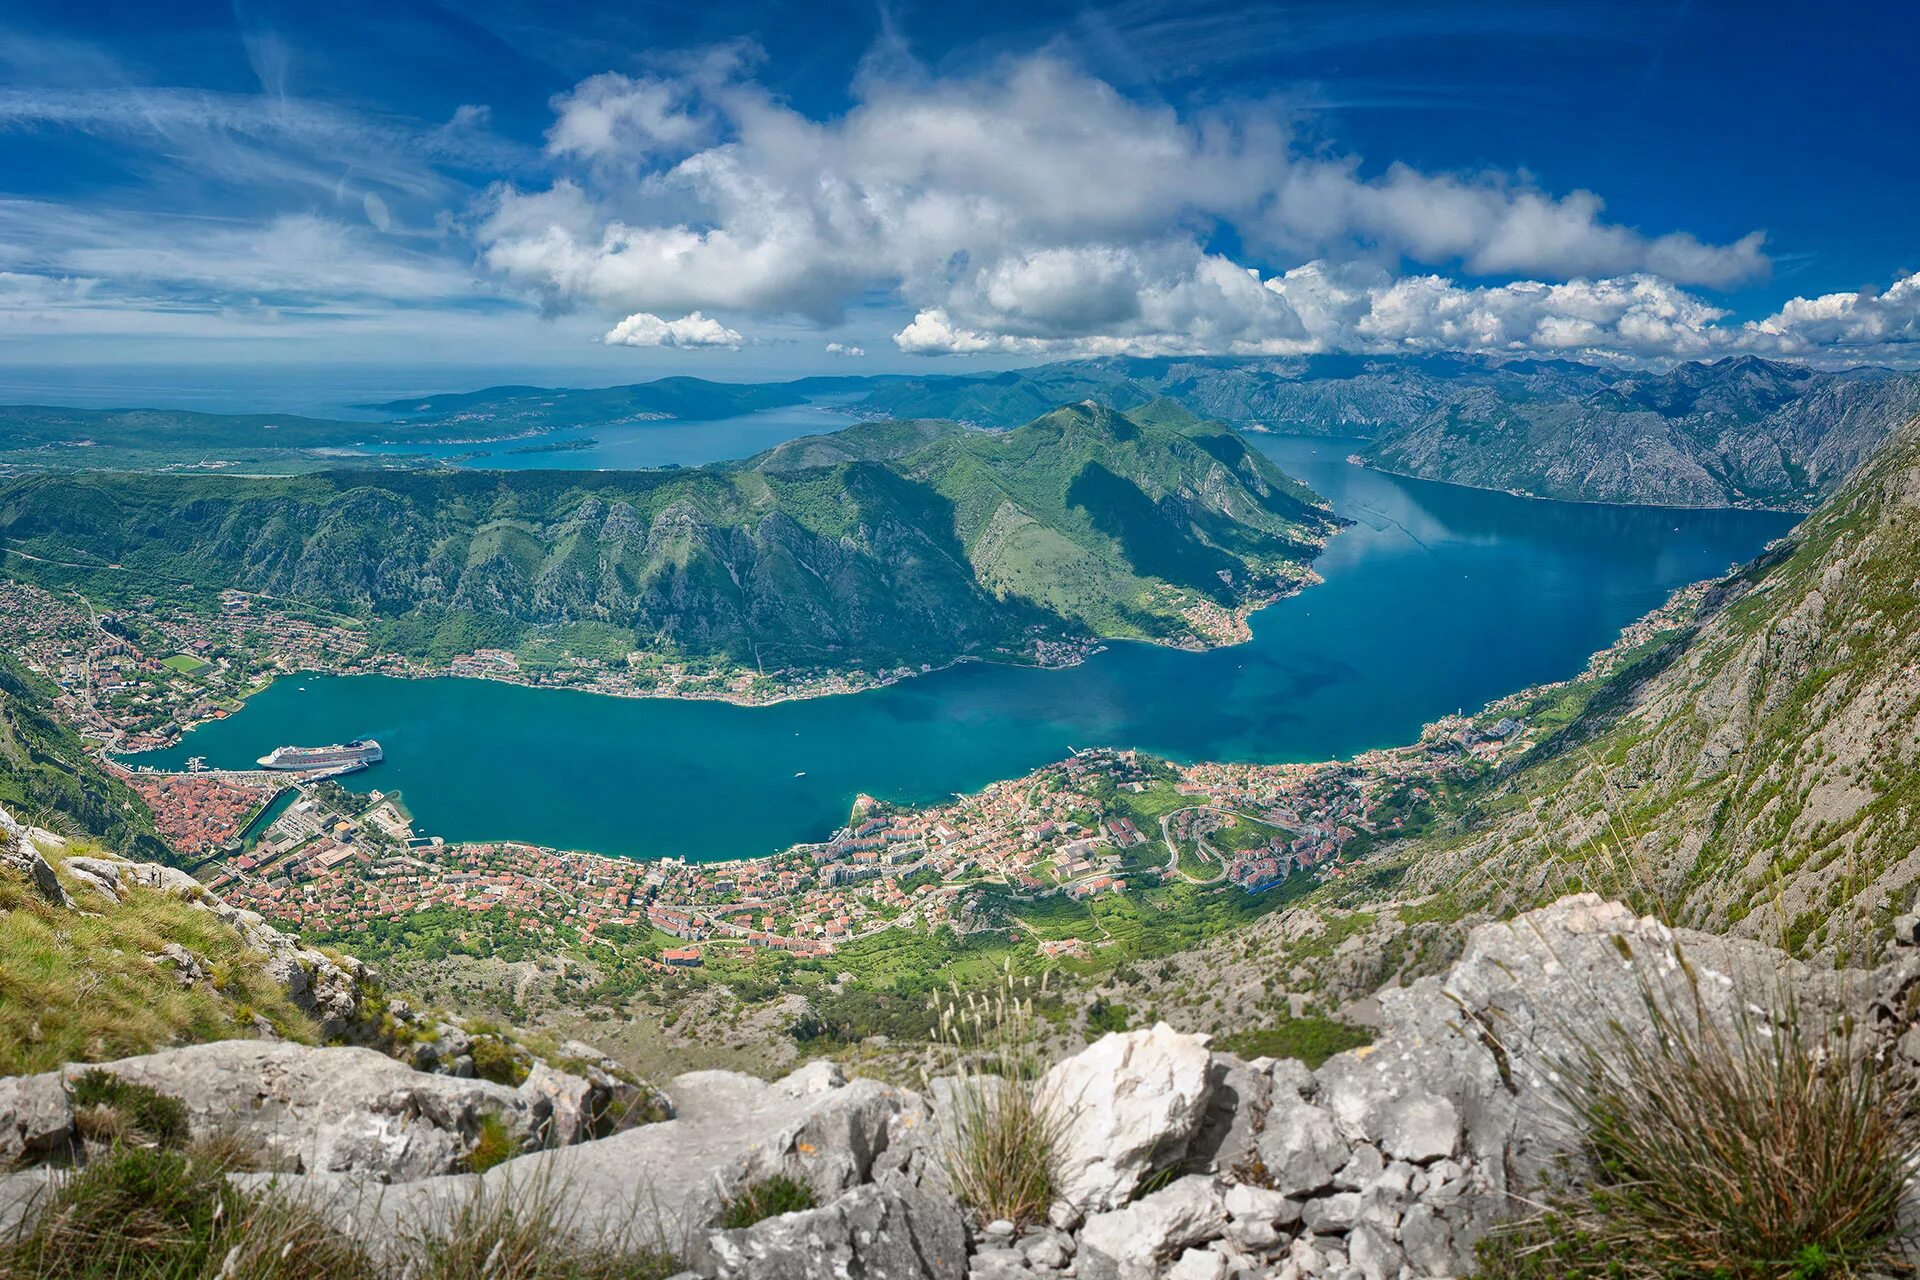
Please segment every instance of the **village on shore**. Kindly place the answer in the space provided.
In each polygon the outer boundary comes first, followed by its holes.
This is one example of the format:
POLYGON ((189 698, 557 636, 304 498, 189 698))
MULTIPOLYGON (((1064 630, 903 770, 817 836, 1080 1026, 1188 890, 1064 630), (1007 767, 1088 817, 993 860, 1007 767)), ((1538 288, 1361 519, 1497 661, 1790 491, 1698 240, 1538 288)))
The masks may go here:
MULTIPOLYGON (((352 791, 330 778, 261 771, 131 770, 114 756, 174 744, 184 727, 237 710, 243 697, 277 675, 311 670, 417 673, 399 660, 372 655, 352 630, 277 609, 261 598, 229 591, 211 616, 143 617, 137 626, 32 586, 0 581, 11 650, 56 684, 58 710, 150 807, 160 834, 194 873, 233 902, 315 935, 340 936, 432 911, 484 914, 530 936, 583 944, 646 941, 647 965, 696 968, 713 948, 762 948, 811 959, 888 929, 965 930, 977 927, 970 896, 985 890, 1025 903, 1058 896, 1077 901, 1180 882, 1258 895, 1299 874, 1332 872, 1355 840, 1374 841, 1405 829, 1445 779, 1522 751, 1533 735, 1513 716, 1451 717, 1430 726, 1415 745, 1367 752, 1347 763, 1171 765, 1128 750, 1092 750, 944 804, 906 809, 861 796, 844 827, 827 839, 769 856, 706 864, 671 857, 645 861, 503 841, 449 843, 420 831, 402 796, 352 791)), ((450 669, 469 674, 512 657, 487 650, 456 658, 450 669)), ((1099 939, 1034 939, 1044 954, 1086 953, 1099 939)))

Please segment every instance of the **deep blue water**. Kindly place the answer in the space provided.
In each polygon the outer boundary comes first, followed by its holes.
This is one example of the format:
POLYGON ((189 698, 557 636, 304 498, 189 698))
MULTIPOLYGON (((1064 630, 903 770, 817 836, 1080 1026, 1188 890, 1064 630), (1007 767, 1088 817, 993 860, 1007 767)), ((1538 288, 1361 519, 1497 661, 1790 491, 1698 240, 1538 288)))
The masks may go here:
MULTIPOLYGON (((761 853, 831 832, 860 791, 910 803, 937 800, 1063 757, 1069 747, 1134 746, 1180 759, 1286 761, 1331 758, 1410 740, 1424 722, 1537 682, 1565 677, 1679 585, 1722 572, 1791 527, 1794 517, 1754 512, 1695 512, 1540 502, 1382 475, 1343 461, 1359 442, 1258 435, 1249 438, 1357 523, 1334 537, 1316 566, 1327 581, 1254 616, 1251 643, 1201 654, 1123 643, 1073 669, 1050 671, 972 663, 872 692, 751 709, 704 702, 622 699, 477 681, 307 677, 280 681, 231 718, 202 727, 152 763, 177 765, 198 754, 218 765, 243 765, 276 745, 379 736, 388 762, 351 780, 358 787, 402 788, 424 831, 454 838, 510 837, 624 855, 712 858, 761 853)), ((728 433, 701 446, 698 423, 594 431, 627 466, 751 451, 775 442, 728 433)), ((821 430, 798 409, 765 426, 771 435, 821 430)), ((522 463, 581 466, 582 454, 521 455, 522 463)))

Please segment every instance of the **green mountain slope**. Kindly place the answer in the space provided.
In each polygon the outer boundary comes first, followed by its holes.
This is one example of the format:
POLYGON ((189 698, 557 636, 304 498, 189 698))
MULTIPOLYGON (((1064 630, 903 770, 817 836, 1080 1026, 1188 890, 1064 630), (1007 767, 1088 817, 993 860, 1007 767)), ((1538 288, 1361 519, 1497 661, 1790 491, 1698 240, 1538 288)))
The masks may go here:
POLYGON ((1576 707, 1580 713, 1510 773, 1482 786, 1447 838, 1418 850, 1421 880, 1497 912, 1552 896, 1570 885, 1592 885, 1662 906, 1681 922, 1764 935, 1782 931, 1797 949, 1839 948, 1867 922, 1880 924, 1911 901, 1920 873, 1920 418, 1911 420, 1774 554, 1714 588, 1686 626, 1615 678, 1550 693, 1538 710, 1551 720, 1576 707))
POLYGON ((1085 406, 1059 411, 1017 431, 985 434, 936 423, 866 424, 836 435, 789 443, 755 459, 704 468, 622 473, 340 472, 293 478, 101 474, 31 476, 0 486, 0 530, 8 571, 47 582, 73 583, 104 599, 199 598, 231 586, 380 620, 388 634, 455 615, 496 644, 518 626, 598 622, 629 629, 640 641, 770 669, 945 661, 971 654, 1026 655, 1037 638, 1132 637, 1191 642, 1202 606, 1233 609, 1299 581, 1334 517, 1229 430, 1162 403, 1125 415, 1085 406))
POLYGON ((85 832, 111 847, 138 858, 163 861, 168 852, 155 833, 145 804, 129 789, 90 759, 80 738, 56 718, 49 683, 7 655, 0 655, 0 807, 35 825, 61 831, 85 832))

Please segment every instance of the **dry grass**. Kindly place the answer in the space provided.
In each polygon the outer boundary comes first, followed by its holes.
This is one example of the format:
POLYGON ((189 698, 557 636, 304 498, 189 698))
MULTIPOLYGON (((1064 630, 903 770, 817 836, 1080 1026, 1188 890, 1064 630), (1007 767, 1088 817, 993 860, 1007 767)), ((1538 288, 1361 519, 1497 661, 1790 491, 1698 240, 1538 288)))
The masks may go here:
MULTIPOLYGON (((583 1244, 572 1234, 573 1214, 562 1187, 541 1185, 478 1191, 448 1218, 417 1226, 390 1255, 377 1256, 330 1223, 313 1205, 278 1182, 256 1191, 241 1190, 227 1176, 254 1163, 241 1148, 217 1140, 178 1150, 147 1146, 116 1146, 61 1183, 48 1206, 23 1236, 0 1243, 0 1276, 16 1280, 385 1280, 404 1275, 416 1280, 662 1280, 682 1269, 672 1250, 636 1240, 596 1246, 583 1244)), ((649 1220, 636 1205, 635 1224, 649 1220)))
POLYGON ((1036 1022, 1029 979, 1016 979, 1008 971, 991 996, 953 992, 936 1006, 938 1035, 953 1068, 954 1085, 945 1122, 943 1165, 956 1194, 985 1221, 1004 1219, 1022 1227, 1043 1219, 1056 1196, 1060 1144, 1070 1115, 1042 1085, 1046 1063, 1040 1048, 1044 1038, 1036 1022))
POLYGON ((1911 1275, 1898 1218, 1899 1200, 1920 1167, 1920 1121, 1913 1084, 1876 1056, 1869 1041, 1849 1025, 1825 1023, 1789 998, 1762 1005, 1736 1000, 1731 1015, 1711 1012, 1683 956, 1679 995, 1642 985, 1643 1018, 1611 1018, 1576 1037, 1576 1055, 1555 1067, 1560 1098, 1579 1127, 1589 1165, 1579 1189, 1551 1199, 1540 1213, 1495 1236, 1482 1250, 1482 1274, 1500 1278, 1605 1277, 1609 1280, 1665 1280, 1694 1276, 1725 1280, 1846 1280, 1911 1275))
POLYGON ((663 1240, 642 1240, 638 1225, 648 1219, 638 1205, 628 1238, 596 1244, 583 1243, 574 1232, 575 1218, 563 1185, 535 1181, 510 1188, 483 1186, 447 1220, 421 1226, 408 1243, 406 1269, 417 1280, 662 1280, 683 1270, 681 1261, 663 1240))

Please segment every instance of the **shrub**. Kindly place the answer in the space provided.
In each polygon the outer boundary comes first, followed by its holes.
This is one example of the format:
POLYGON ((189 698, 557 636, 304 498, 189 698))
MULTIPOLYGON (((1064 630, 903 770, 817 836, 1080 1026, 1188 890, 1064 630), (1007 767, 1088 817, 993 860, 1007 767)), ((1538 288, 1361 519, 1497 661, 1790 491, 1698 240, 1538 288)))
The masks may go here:
POLYGON ((151 1142, 163 1147, 179 1147, 187 1141, 189 1129, 187 1108, 182 1101, 141 1084, 124 1080, 108 1071, 96 1069, 85 1072, 74 1081, 69 1096, 84 1135, 110 1144, 117 1141, 151 1142))
POLYGON ((786 1175, 774 1175, 749 1184, 726 1203, 715 1224, 724 1229, 746 1228, 766 1219, 788 1213, 805 1211, 817 1207, 817 1199, 811 1186, 802 1180, 786 1175))
POLYGON ((955 1069, 942 1154, 947 1174, 958 1196, 985 1220, 1005 1219, 1021 1226, 1042 1220, 1055 1197, 1058 1179, 1059 1147, 1069 1115, 1043 1087, 1044 1062, 1031 995, 1031 978, 1017 979, 1005 970, 999 990, 989 997, 953 992, 950 1001, 936 1003, 941 1043, 947 1047, 955 1069))
POLYGON ((528 1078, 530 1069, 523 1057, 512 1044, 505 1039, 490 1035, 473 1038, 470 1049, 476 1075, 483 1079, 511 1087, 517 1087, 528 1078))
POLYGON ((1688 1275, 1730 1280, 1839 1280, 1908 1273, 1897 1216, 1901 1195, 1920 1167, 1920 1131, 1912 1085, 1879 1060, 1851 1026, 1809 1025, 1813 1015, 1784 1000, 1770 1014, 1736 1001, 1730 1023, 1707 1010, 1692 971, 1681 958, 1684 994, 1672 998, 1643 987, 1646 1019, 1610 1019, 1598 1031, 1576 1037, 1578 1053, 1557 1068, 1562 1098, 1581 1127, 1591 1172, 1584 1190, 1551 1199, 1545 1210, 1483 1244, 1481 1273, 1498 1278, 1603 1277, 1612 1280, 1665 1280, 1688 1275))

